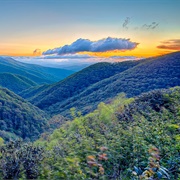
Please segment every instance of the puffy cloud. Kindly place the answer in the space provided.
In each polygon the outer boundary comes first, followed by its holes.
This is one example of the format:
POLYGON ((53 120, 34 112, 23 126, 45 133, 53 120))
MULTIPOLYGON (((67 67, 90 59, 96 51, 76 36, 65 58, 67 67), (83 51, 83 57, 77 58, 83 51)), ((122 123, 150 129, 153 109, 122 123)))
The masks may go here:
POLYGON ((137 47, 138 43, 134 42, 131 42, 130 39, 117 38, 113 38, 109 37, 96 41, 91 41, 87 39, 83 39, 81 38, 72 43, 73 44, 63 46, 58 48, 50 49, 44 52, 43 51, 43 55, 57 54, 59 55, 70 54, 87 51, 88 52, 104 52, 114 50, 131 50, 137 47))
POLYGON ((180 39, 172 39, 165 41, 161 42, 161 45, 158 45, 157 48, 161 49, 174 50, 178 50, 179 52, 180 48, 180 39))
POLYGON ((33 55, 38 55, 36 56, 41 55, 41 49, 36 49, 33 51, 33 55))

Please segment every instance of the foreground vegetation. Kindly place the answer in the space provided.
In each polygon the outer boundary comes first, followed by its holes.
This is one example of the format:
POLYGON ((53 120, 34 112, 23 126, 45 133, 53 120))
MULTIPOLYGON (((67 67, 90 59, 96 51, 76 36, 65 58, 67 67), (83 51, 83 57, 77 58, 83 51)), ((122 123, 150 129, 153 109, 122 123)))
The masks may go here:
POLYGON ((10 168, 13 168, 12 162, 18 162, 20 163, 16 170, 19 174, 15 177, 25 179, 32 176, 35 179, 109 179, 120 179, 124 180, 133 179, 170 179, 175 180, 180 178, 180 87, 167 90, 158 90, 143 94, 135 98, 125 98, 124 94, 120 94, 116 99, 109 104, 100 103, 97 110, 85 116, 71 108, 71 113, 74 118, 73 122, 67 122, 60 128, 55 130, 53 134, 49 136, 44 134, 41 138, 33 144, 27 144, 16 147, 12 147, 14 153, 8 153, 9 144, 3 145, 2 139, 0 142, 1 150, 1 177, 6 179, 8 171, 4 171, 4 167, 8 164, 9 171, 12 172, 10 168), (33 160, 38 154, 38 162, 33 160), (32 150, 36 147, 36 151, 32 150), (27 164, 32 166, 26 166, 27 164))

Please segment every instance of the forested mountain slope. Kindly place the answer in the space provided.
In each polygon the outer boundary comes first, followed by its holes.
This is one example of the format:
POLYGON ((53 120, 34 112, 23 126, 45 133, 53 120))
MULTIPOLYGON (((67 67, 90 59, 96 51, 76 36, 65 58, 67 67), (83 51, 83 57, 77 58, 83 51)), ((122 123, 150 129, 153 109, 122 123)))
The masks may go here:
MULTIPOLYGON (((95 109, 98 103, 102 101, 106 101, 107 102, 117 95, 117 94, 122 92, 126 93, 128 97, 132 97, 151 90, 172 87, 180 85, 180 52, 177 52, 166 55, 153 58, 146 59, 138 62, 138 64, 133 67, 125 69, 115 75, 97 82, 98 83, 93 82, 92 84, 82 78, 86 76, 81 75, 80 78, 74 79, 76 76, 72 76, 42 92, 36 98, 36 96, 30 101, 39 107, 53 114, 69 115, 69 110, 71 107, 75 107, 83 113, 87 113, 95 109), (85 84, 90 84, 89 87, 85 84)), ((99 72, 94 71, 94 68, 92 68, 92 74, 87 73, 87 77, 88 78, 99 76, 99 72)), ((105 67, 101 72, 103 75, 107 72, 105 67)))
MULTIPOLYGON (((58 102, 62 102, 68 99, 69 98, 79 94, 84 90, 90 86, 102 80, 124 71, 135 66, 141 62, 138 61, 126 61, 128 62, 114 63, 105 63, 107 62, 102 63, 98 63, 90 66, 72 75, 60 82, 50 86, 43 90, 41 93, 35 94, 32 93, 29 99, 29 100, 37 105, 42 109, 47 108, 52 105, 58 102)), ((23 93, 20 95, 23 97, 28 97, 23 95, 23 93)))
POLYGON ((44 85, 40 85, 32 87, 29 88, 19 93, 18 95, 26 99, 31 99, 31 97, 35 96, 33 95, 39 96, 37 95, 43 92, 41 91, 43 91, 51 85, 46 84, 44 85))
POLYGON ((16 93, 17 95, 20 92, 33 86, 37 86, 37 84, 33 81, 32 81, 29 79, 23 76, 9 73, 0 73, 0 86, 5 87, 3 88, 7 88, 12 91, 16 93))
POLYGON ((23 139, 28 140, 34 140, 38 138, 42 132, 44 132, 47 127, 47 122, 48 116, 42 111, 28 102, 23 99, 7 89, 3 88, 0 88, 0 137, 1 137, 6 140, 12 139, 20 137, 23 139))
POLYGON ((51 83, 59 81, 59 80, 63 79, 73 73, 73 71, 62 69, 56 68, 52 68, 40 66, 38 65, 28 64, 20 62, 17 61, 12 58, 8 57, 0 57, 0 73, 11 73, 20 75, 25 77, 33 81, 38 84, 51 83))

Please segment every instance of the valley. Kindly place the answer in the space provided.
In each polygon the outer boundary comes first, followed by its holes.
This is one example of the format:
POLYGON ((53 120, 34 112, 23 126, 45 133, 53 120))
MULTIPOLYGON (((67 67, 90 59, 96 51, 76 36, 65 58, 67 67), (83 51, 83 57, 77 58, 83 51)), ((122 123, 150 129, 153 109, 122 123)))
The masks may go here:
MULTIPOLYGON (((6 61, 1 59, 0 88, 0 159, 1 163, 0 172, 0 177, 7 179, 18 178, 49 179, 116 179, 120 178, 129 179, 133 178, 133 173, 137 177, 146 177, 146 174, 142 170, 148 165, 148 149, 158 147, 157 151, 161 153, 162 160, 157 158, 156 161, 162 164, 155 173, 161 173, 164 178, 178 179, 179 175, 179 156, 180 102, 180 52, 171 53, 171 54, 134 61, 130 61, 111 63, 104 62, 91 65, 78 72, 71 74, 58 82, 54 82, 61 78, 62 69, 55 69, 55 70, 34 65, 25 65, 11 59, 6 61), (31 163, 31 167, 26 166, 27 163, 31 163), (5 64, 9 67, 5 70, 5 64), (163 170, 164 166, 169 170, 163 170), (17 70, 20 65, 21 71, 17 70), (8 165, 9 170, 5 171, 8 165)), ((151 173, 151 168, 146 171, 151 173)))
POLYGON ((0 180, 180 180, 180 19, 180 0, 0 0, 0 180))

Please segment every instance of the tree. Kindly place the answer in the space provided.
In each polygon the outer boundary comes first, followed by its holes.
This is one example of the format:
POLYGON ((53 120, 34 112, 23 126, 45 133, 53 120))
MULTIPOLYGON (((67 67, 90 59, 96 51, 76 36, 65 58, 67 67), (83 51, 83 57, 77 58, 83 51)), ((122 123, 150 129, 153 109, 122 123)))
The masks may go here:
POLYGON ((20 140, 17 141, 11 141, 5 145, 1 147, 0 152, 2 155, 0 159, 0 169, 3 175, 4 180, 5 179, 18 179, 23 176, 24 176, 24 174, 27 179, 34 179, 38 177, 39 172, 39 168, 40 163, 43 159, 44 155, 44 151, 41 147, 37 147, 30 143, 24 143, 20 140))

